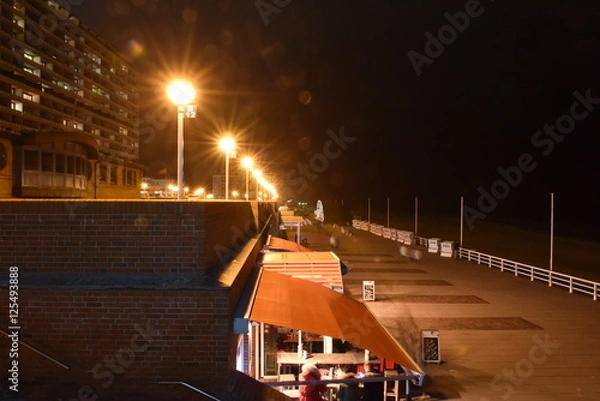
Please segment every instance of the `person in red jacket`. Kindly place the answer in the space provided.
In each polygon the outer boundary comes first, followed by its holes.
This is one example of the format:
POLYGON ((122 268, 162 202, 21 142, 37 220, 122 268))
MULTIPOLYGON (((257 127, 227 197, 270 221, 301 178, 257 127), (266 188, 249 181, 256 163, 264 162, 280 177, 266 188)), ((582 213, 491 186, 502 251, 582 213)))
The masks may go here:
MULTIPOLYGON (((325 384, 309 384, 305 385, 299 385, 300 394, 299 401, 322 401, 323 399, 321 393, 327 391, 327 388, 325 384)), ((321 380, 321 375, 317 367, 313 364, 305 364, 302 366, 302 370, 299 376, 299 381, 304 381, 308 382, 317 381, 321 380)))

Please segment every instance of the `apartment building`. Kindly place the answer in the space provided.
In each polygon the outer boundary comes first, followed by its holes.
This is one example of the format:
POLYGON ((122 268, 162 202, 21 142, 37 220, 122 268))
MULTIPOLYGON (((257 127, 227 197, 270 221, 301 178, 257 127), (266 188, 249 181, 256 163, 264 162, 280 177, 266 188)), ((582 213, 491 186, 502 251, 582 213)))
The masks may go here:
POLYGON ((139 160, 139 141, 136 78, 135 72, 124 58, 112 46, 70 14, 70 2, 54 0, 1 0, 0 10, 0 198, 138 198, 143 168, 139 160))

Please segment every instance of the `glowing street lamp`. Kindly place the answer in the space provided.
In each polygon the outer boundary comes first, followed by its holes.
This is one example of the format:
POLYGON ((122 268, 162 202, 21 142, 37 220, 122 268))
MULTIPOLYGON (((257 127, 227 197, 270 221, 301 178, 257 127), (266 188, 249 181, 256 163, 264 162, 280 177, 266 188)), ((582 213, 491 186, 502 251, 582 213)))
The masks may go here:
POLYGON ((252 168, 253 166, 253 162, 252 158, 248 157, 244 157, 241 161, 241 166, 245 169, 246 173, 245 177, 246 179, 246 186, 245 199, 249 201, 249 190, 248 186, 249 182, 249 172, 252 168))
POLYGON ((195 90, 188 82, 181 80, 176 80, 169 85, 167 89, 167 95, 173 104, 177 105, 177 160, 177 185, 178 199, 184 199, 183 176, 183 166, 184 162, 183 158, 184 152, 184 118, 186 114, 191 118, 195 117, 195 106, 185 107, 195 99, 195 90))
POLYGON ((236 145, 234 140, 230 137, 226 137, 220 140, 219 146, 225 153, 225 199, 229 201, 229 159, 236 156, 234 150, 236 145))

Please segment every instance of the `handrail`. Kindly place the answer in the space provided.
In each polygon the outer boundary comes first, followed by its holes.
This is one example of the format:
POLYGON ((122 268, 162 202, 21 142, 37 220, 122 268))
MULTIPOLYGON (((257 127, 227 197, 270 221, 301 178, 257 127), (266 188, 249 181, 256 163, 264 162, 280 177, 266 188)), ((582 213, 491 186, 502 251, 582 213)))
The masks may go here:
MULTIPOLYGON (((397 381, 418 381, 422 378, 418 376, 410 375, 398 375, 396 376, 370 376, 364 377, 327 379, 315 380, 311 380, 309 384, 339 384, 362 383, 384 382, 397 381)), ((263 384, 272 387, 288 386, 307 385, 306 381, 295 380, 291 381, 267 382, 263 382, 263 384)))
POLYGON ((217 401, 221 401, 220 399, 213 396, 193 386, 188 383, 180 381, 175 381, 173 382, 159 382, 159 384, 178 384, 191 389, 213 400, 217 401))
MULTIPOLYGON (((70 367, 40 350, 28 344, 20 339, 16 340, 22 345, 28 348, 38 354, 58 365, 63 368, 70 371, 70 367)), ((10 334, 2 329, 0 329, 0 332, 10 338, 10 334)))

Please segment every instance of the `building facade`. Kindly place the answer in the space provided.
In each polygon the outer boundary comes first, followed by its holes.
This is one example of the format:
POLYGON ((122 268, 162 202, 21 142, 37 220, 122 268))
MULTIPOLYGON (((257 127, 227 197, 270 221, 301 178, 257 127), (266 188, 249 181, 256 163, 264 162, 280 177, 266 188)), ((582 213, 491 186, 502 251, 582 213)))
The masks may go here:
POLYGON ((142 167, 139 161, 139 144, 136 75, 125 59, 110 45, 68 13, 69 2, 54 0, 2 0, 0 7, 0 198, 134 198, 139 196, 142 167))

